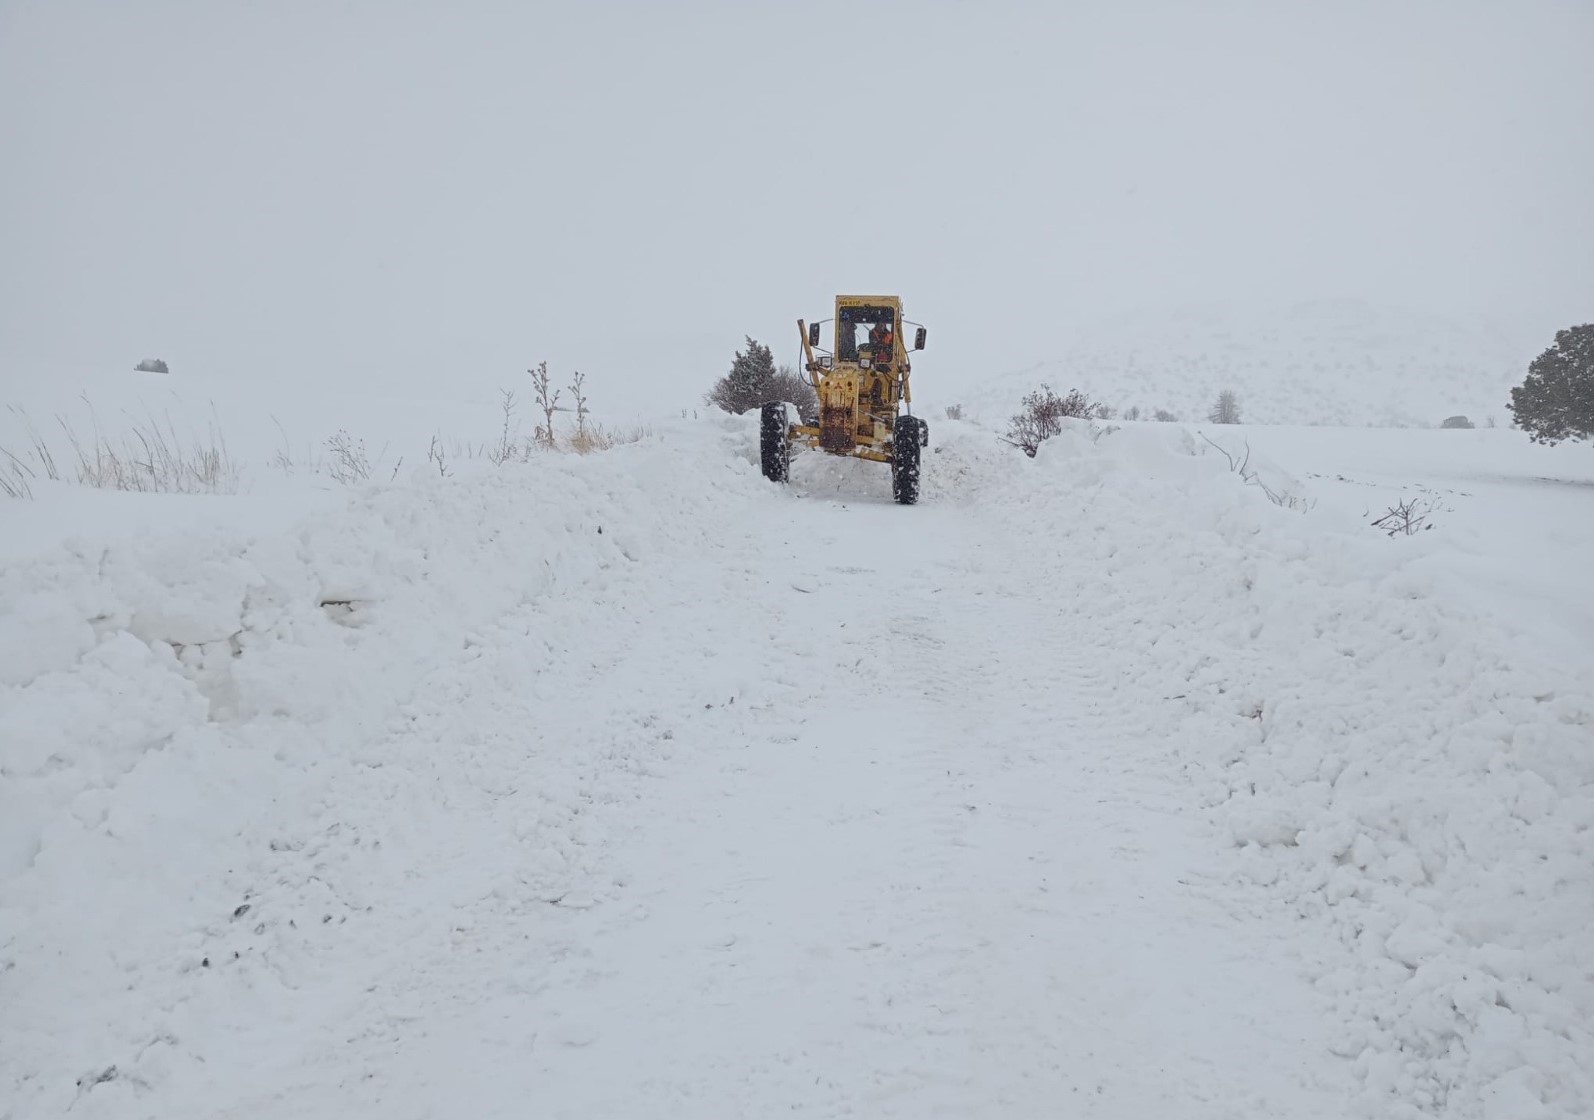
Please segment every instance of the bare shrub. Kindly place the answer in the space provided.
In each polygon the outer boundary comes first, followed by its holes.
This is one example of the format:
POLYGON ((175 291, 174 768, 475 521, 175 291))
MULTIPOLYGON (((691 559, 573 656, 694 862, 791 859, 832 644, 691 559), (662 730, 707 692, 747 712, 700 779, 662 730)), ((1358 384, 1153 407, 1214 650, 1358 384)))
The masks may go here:
POLYGON ((780 366, 766 387, 767 400, 778 400, 788 402, 796 406, 804 424, 817 424, 819 415, 819 403, 817 393, 809 380, 789 366, 780 366))
POLYGON ((1123 412, 1123 419, 1127 421, 1138 421, 1141 417, 1141 410, 1139 406, 1132 406, 1123 412))
POLYGON ((1399 501, 1379 517, 1372 520, 1371 524, 1385 532, 1388 536, 1409 535, 1434 528, 1430 518, 1440 505, 1432 497, 1418 497, 1399 501))
POLYGON ((447 454, 440 438, 435 433, 431 439, 427 456, 428 462, 435 467, 440 477, 447 477, 451 474, 447 463, 447 454))
POLYGON ((328 438, 326 444, 331 456, 329 473, 336 481, 346 484, 368 481, 371 473, 371 464, 363 440, 353 439, 346 430, 341 429, 333 436, 328 438))
POLYGON ((1178 418, 1176 414, 1164 409, 1156 409, 1153 413, 1153 419, 1158 422, 1177 422, 1178 418))
POLYGON ((1250 465, 1251 451, 1247 440, 1242 454, 1232 453, 1203 434, 1202 438, 1224 456, 1232 472, 1239 476, 1245 484, 1256 486, 1274 505, 1291 510, 1307 512, 1314 508, 1316 503, 1301 496, 1270 487, 1250 465))
POLYGON ((1060 397, 1048 385, 1042 384, 1040 388, 1029 393, 1021 400, 1022 410, 1012 417, 1008 434, 1005 441, 1024 450, 1028 456, 1035 457, 1041 443, 1061 433, 1064 419, 1107 419, 1111 411, 1099 403, 1092 402, 1076 389, 1070 391, 1068 396, 1060 397))
POLYGON ((962 420, 964 416, 964 410, 961 404, 946 405, 945 412, 946 418, 950 420, 962 420))

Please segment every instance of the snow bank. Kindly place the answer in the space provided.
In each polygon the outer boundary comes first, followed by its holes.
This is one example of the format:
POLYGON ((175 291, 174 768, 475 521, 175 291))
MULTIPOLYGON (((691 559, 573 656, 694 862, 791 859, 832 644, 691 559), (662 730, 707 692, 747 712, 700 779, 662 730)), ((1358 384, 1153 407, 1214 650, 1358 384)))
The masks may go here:
POLYGON ((1587 664, 1555 664, 1527 637, 1437 589, 1424 561, 1446 547, 1440 533, 1390 539, 1335 511, 1288 512, 1233 476, 1221 455, 1173 426, 1144 426, 1106 432, 1077 428, 1043 446, 1037 460, 996 460, 995 441, 967 426, 941 425, 941 434, 963 432, 944 456, 963 493, 1021 534, 1022 546, 1047 559, 1050 581, 1032 590, 1038 614, 1102 647, 1104 671, 1117 676, 1125 702, 1161 704, 1187 765, 1237 850, 1243 874, 1300 915, 1301 950, 1346 1023, 1338 1048, 1365 1080, 1367 1112, 1374 1116, 1583 1117, 1594 1112, 1594 888, 1594 679, 1587 664))
MULTIPOLYGON (((366 916, 373 895, 401 896, 429 846, 449 840, 424 828, 438 791, 434 746, 400 758, 388 746, 394 728, 461 726, 461 714, 412 702, 428 688, 461 690, 483 631, 510 621, 527 628, 524 676, 493 683, 530 710, 514 715, 529 744, 542 741, 535 710, 551 702, 540 679, 601 617, 612 629, 630 626, 622 590, 638 569, 679 568, 762 487, 743 424, 704 424, 596 456, 546 455, 481 476, 366 489, 288 532, 246 533, 229 524, 97 541, 71 539, 0 567, 0 1005, 0 1051, 7 1076, 0 1117, 133 1115, 152 1083, 195 1104, 215 1098, 226 1061, 206 1062, 203 1039, 220 1024, 293 1038, 293 991, 358 1002, 360 976, 321 972, 333 931, 366 916), (391 851, 389 877, 340 874, 348 845, 391 851)), ((591 761, 550 764, 546 813, 515 822, 536 858, 522 870, 560 896, 581 856, 577 773, 591 761)), ((381 953, 382 932, 371 927, 369 953, 381 953)), ((496 831, 481 849, 504 850, 496 831)), ((150 509, 147 495, 120 496, 150 509)))

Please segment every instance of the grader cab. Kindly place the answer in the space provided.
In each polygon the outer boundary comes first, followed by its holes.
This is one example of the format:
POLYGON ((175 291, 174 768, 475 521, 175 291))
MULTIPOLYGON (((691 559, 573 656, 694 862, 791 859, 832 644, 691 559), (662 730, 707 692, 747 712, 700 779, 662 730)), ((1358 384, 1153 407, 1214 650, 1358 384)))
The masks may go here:
MULTIPOLYGON (((792 416, 784 402, 765 403, 761 416, 761 461, 764 475, 774 482, 788 481, 793 450, 802 446, 891 465, 893 497, 903 505, 919 500, 920 450, 928 444, 928 424, 911 414, 910 349, 904 343, 901 298, 894 296, 837 296, 829 351, 821 346, 823 322, 798 324, 805 359, 803 364, 819 400, 818 424, 808 424, 792 416)), ((908 322, 915 330, 911 352, 925 348, 926 328, 908 322)))

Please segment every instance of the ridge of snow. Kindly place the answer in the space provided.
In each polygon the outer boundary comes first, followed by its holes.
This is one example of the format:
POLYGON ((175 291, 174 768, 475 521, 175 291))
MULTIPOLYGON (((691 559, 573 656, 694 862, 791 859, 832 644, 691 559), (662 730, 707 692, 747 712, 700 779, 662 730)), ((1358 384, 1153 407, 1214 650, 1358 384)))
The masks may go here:
POLYGON ((1387 541, 1327 509, 1308 517, 1268 505, 1257 489, 1240 486, 1220 454, 1175 425, 1140 425, 1108 432, 1076 422, 1012 480, 988 479, 983 499, 1051 569, 1041 586, 1068 590, 1055 611, 1057 624, 1101 633, 1102 673, 1117 674, 1131 696, 1163 698, 1178 709, 1168 728, 1210 807, 1231 835, 1246 876, 1310 925, 1326 922, 1333 939, 1303 943, 1319 988, 1334 999, 1346 1028, 1335 1047, 1363 1077, 1369 1116, 1574 1117, 1594 1106, 1594 952, 1586 934, 1594 915, 1586 869, 1594 863, 1594 681, 1586 663, 1565 668, 1548 663, 1535 640, 1449 598, 1423 562, 1444 547, 1422 536, 1387 541))

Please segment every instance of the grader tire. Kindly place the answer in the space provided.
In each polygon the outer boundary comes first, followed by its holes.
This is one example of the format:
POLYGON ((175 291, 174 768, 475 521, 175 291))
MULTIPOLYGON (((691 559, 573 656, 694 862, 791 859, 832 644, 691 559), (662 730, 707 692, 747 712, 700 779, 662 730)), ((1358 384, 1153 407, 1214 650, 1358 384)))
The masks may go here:
POLYGON ((892 484, 893 496, 899 504, 912 505, 918 501, 920 486, 921 440, 924 433, 917 418, 905 414, 896 418, 893 433, 892 484))
POLYGON ((786 407, 781 401, 764 404, 761 411, 760 440, 762 474, 771 481, 779 484, 789 481, 791 454, 786 407))

